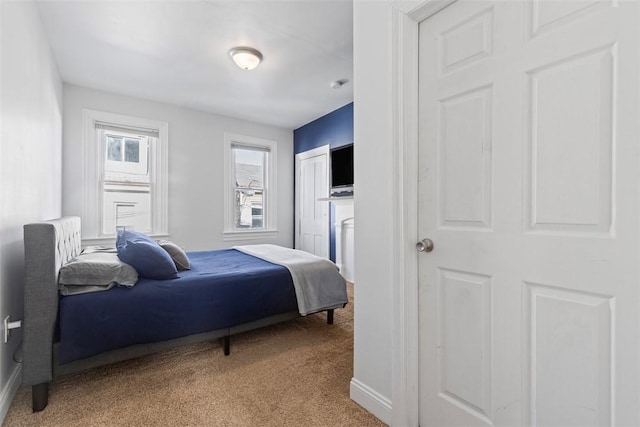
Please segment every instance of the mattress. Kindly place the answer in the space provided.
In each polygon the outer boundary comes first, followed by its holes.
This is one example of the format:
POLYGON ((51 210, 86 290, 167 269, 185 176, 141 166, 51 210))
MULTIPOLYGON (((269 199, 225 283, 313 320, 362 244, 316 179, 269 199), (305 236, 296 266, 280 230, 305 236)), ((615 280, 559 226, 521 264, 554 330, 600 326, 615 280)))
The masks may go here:
POLYGON ((60 297, 58 324, 59 350, 59 362, 63 364, 126 346, 167 340, 189 335, 226 328, 274 315, 297 310, 296 296, 291 276, 286 268, 231 249, 188 253, 192 269, 179 272, 179 278, 161 281, 141 278, 133 288, 115 287, 107 291, 60 297))

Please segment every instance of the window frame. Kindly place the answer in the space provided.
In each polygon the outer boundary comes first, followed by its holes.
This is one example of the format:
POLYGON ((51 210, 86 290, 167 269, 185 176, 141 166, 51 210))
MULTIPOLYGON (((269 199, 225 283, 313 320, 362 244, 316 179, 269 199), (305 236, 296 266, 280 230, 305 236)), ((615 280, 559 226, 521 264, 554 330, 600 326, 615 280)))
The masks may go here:
POLYGON ((168 138, 169 134, 167 122, 88 109, 83 109, 83 147, 84 151, 83 190, 84 198, 82 214, 83 227, 82 232, 82 241, 84 245, 98 244, 115 239, 115 234, 106 234, 102 232, 103 214, 103 176, 106 152, 100 139, 103 132, 97 126, 103 124, 125 129, 149 131, 157 131, 158 135, 153 143, 149 142, 149 153, 148 166, 150 170, 151 198, 151 237, 168 237, 168 138))
POLYGON ((224 133, 224 140, 224 222, 223 241, 265 239, 277 237, 277 142, 272 140, 230 133, 224 133), (263 205, 263 227, 254 229, 236 229, 234 221, 235 193, 235 157, 233 151, 234 146, 250 149, 254 148, 267 152, 265 166, 265 179, 263 183, 263 188, 266 195, 263 205))

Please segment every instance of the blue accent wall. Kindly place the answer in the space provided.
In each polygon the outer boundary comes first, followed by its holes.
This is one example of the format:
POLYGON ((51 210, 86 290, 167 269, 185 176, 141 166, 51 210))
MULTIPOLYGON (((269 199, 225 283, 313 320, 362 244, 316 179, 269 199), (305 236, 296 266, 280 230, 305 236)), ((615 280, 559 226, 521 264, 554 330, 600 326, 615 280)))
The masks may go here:
MULTIPOLYGON (((294 131, 294 155, 303 152, 329 144, 328 145, 332 148, 343 146, 354 142, 353 113, 353 103, 350 103, 295 130, 294 131)), ((335 214, 333 204, 331 206, 329 215, 330 227, 330 259, 335 262, 335 214)))
POLYGON ((353 143, 354 128, 353 127, 353 103, 350 103, 295 130, 294 131, 294 154, 296 154, 329 144, 331 148, 333 148, 353 143))

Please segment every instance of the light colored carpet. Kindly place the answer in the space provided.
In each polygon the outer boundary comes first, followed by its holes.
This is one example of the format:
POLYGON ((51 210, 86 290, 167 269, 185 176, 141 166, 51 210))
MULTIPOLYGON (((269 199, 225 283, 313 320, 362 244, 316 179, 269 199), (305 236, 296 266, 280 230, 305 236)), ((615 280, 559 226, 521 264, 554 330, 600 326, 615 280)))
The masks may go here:
MULTIPOLYGON (((326 314, 318 314, 231 337, 231 356, 223 356, 221 341, 196 344, 56 379, 51 385, 49 405, 43 412, 31 413, 31 389, 23 386, 18 392, 5 419, 4 426, 330 426, 385 426, 380 421, 349 399, 349 384, 353 371, 353 303, 335 311, 335 325, 326 325, 326 314)), ((351 302, 353 293, 350 285, 349 296, 351 302)))

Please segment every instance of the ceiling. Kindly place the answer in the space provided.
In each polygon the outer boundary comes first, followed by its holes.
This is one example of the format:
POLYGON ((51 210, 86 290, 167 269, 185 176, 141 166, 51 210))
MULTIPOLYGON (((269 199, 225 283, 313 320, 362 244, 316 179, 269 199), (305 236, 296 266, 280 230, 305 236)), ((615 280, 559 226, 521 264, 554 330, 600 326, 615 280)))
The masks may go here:
POLYGON ((276 126, 295 129, 353 100, 352 0, 225 1, 197 0, 150 1, 82 0, 71 1, 39 0, 38 5, 47 35, 64 82, 85 87, 172 104, 276 126), (254 71, 245 71, 237 67, 229 57, 228 51, 235 46, 250 46, 263 52, 264 60, 254 71), (341 78, 350 80, 341 89, 333 89, 330 83, 341 78))

